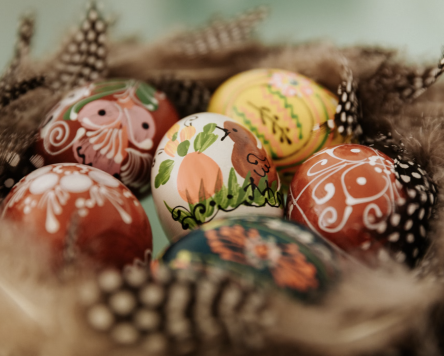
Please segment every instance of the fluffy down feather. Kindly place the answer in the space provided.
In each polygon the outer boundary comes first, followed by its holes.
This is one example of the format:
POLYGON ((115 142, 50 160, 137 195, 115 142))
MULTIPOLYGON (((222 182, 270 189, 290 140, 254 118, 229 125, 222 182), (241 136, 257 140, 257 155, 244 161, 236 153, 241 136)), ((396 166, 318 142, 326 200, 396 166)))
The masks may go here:
MULTIPOLYGON (((362 111, 360 123, 366 136, 375 137, 379 131, 392 133, 395 143, 403 142, 407 155, 427 170, 440 192, 435 214, 430 223, 429 237, 433 245, 417 270, 408 271, 401 266, 389 264, 376 271, 358 268, 345 272, 342 280, 319 305, 303 305, 274 291, 258 290, 227 277, 221 280, 216 272, 210 271, 207 276, 187 277, 173 276, 166 282, 159 276, 144 277, 143 285, 169 285, 160 303, 166 306, 169 300, 176 300, 182 308, 164 308, 159 316, 163 326, 179 312, 183 324, 172 322, 171 329, 192 324, 192 329, 183 328, 185 338, 176 344, 167 328, 156 330, 155 334, 146 333, 138 342, 121 343, 111 332, 96 330, 88 314, 92 304, 105 300, 94 274, 85 273, 86 267, 55 273, 48 262, 46 247, 36 241, 31 233, 17 227, 14 231, 3 222, 0 232, 0 318, 4 321, 0 327, 0 351, 7 355, 140 355, 144 354, 157 355, 201 354, 206 355, 332 355, 443 355, 444 307, 443 289, 444 253, 444 84, 435 81, 443 66, 409 66, 390 49, 365 47, 337 48, 333 44, 317 43, 290 45, 264 46, 245 35, 237 45, 219 46, 210 51, 194 51, 191 57, 171 48, 171 43, 178 39, 173 35, 152 45, 134 42, 111 43, 107 57, 109 77, 130 77, 147 80, 165 75, 181 80, 199 81, 211 91, 234 73, 258 67, 281 68, 305 74, 335 92, 343 78, 343 57, 347 60, 357 86, 357 94, 362 111), (205 314, 205 304, 198 304, 198 298, 208 279, 212 279, 214 295, 207 295, 207 303, 227 313, 215 314, 215 322, 224 326, 211 337, 204 337, 207 330, 197 316, 205 314), (87 290, 99 291, 86 304, 81 292, 87 290), (243 311, 233 315, 233 305, 243 311), (229 295, 240 296, 234 304, 229 295), (264 302, 255 305, 254 298, 264 302), (227 292, 228 298, 219 298, 227 292)), ((26 147, 17 140, 8 145, 4 137, 14 137, 24 126, 31 134, 41 119, 41 114, 54 98, 49 89, 39 88, 6 105, 1 111, 1 127, 11 127, 1 140, 3 158, 26 147)), ((34 68, 42 68, 38 75, 48 75, 54 58, 42 63, 32 62, 34 68)), ((184 111, 204 104, 206 95, 195 95, 202 103, 191 100, 193 107, 182 102, 184 111)), ((193 33, 194 39, 205 38, 205 30, 193 33)), ((76 74, 65 83, 74 83, 82 79, 76 74)), ((248 31, 254 27, 255 20, 248 23, 248 31)), ((28 79, 17 73, 13 78, 28 79)), ((4 169, 7 160, 3 159, 0 164, 4 169)), ((133 287, 129 293, 136 293, 138 289, 133 287)))

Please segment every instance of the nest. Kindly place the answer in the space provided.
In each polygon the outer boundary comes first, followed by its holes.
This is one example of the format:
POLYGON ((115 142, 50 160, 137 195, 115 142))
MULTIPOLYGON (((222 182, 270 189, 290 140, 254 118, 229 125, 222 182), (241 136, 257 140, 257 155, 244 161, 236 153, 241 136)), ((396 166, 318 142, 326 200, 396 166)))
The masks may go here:
POLYGON ((54 273, 49 260, 47 246, 36 244, 31 232, 2 222, 0 237, 0 350, 2 355, 160 355, 305 355, 309 356, 408 355, 444 355, 443 331, 444 325, 444 206, 444 83, 436 82, 443 65, 406 65, 393 49, 360 46, 341 48, 321 42, 292 45, 265 46, 252 36, 255 27, 266 15, 266 9, 258 8, 232 19, 214 22, 203 28, 174 34, 149 44, 132 41, 113 42, 106 39, 107 23, 94 5, 88 9, 85 19, 54 55, 39 62, 28 56, 34 18, 22 18, 15 54, 10 66, 0 81, 0 135, 1 197, 5 196, 15 182, 40 165, 30 148, 46 112, 64 93, 78 85, 100 78, 129 77, 152 83, 169 96, 182 116, 206 110, 211 93, 224 81, 236 73, 257 67, 280 68, 306 75, 334 92, 342 82, 353 79, 357 89, 360 123, 364 135, 372 140, 381 132, 392 132, 392 142, 404 145, 406 155, 426 170, 440 193, 429 227, 430 248, 420 264, 411 269, 390 260, 376 269, 360 268, 344 271, 342 279, 319 303, 307 305, 271 290, 261 289, 214 270, 201 274, 174 273, 161 269, 153 275, 138 271, 92 273, 88 265, 68 267, 61 273, 54 273), (147 303, 152 324, 134 337, 133 325, 122 323, 111 332, 91 321, 106 317, 110 294, 124 291, 141 298, 145 290, 151 290, 147 303))

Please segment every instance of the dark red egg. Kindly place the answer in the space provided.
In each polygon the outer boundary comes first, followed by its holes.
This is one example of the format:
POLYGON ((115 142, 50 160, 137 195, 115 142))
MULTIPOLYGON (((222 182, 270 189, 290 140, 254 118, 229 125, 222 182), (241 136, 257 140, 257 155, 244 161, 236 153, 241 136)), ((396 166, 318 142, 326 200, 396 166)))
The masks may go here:
POLYGON ((300 166, 292 181, 287 202, 287 217, 307 226, 343 249, 366 260, 387 256, 386 251, 390 252, 398 261, 413 265, 425 252, 429 244, 426 234, 427 220, 434 202, 434 196, 427 191, 434 189, 429 183, 425 172, 417 164, 400 163, 398 158, 393 159, 375 148, 354 144, 345 144, 323 150, 315 154, 300 166), (404 166, 412 168, 405 172, 404 166))
POLYGON ((149 263, 152 250, 152 233, 148 218, 140 203, 128 188, 109 174, 90 166, 75 164, 54 164, 36 170, 24 178, 13 188, 4 201, 2 219, 7 219, 30 229, 38 239, 42 239, 51 246, 54 252, 55 265, 71 262, 79 256, 87 257, 101 265, 120 267, 136 262, 149 263))
POLYGON ((89 165, 102 170, 118 178, 137 195, 145 194, 149 187, 152 158, 160 140, 166 132, 179 118, 177 112, 164 94, 145 83, 127 79, 111 79, 106 81, 94 82, 71 92, 62 99, 49 113, 40 132, 40 137, 36 145, 36 153, 43 157, 42 165, 70 162, 89 165))

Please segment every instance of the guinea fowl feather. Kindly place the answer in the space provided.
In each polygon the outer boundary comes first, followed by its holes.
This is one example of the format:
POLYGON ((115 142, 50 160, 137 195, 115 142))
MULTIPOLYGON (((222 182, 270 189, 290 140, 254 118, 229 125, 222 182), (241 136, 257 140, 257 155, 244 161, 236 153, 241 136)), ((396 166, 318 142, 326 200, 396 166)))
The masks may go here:
MULTIPOLYGON (((32 61, 27 54, 33 26, 32 21, 24 22, 16 55, 21 64, 12 66, 0 92, 0 99, 9 91, 12 99, 0 111, 0 165, 5 173, 15 172, 14 182, 24 175, 24 170, 13 171, 15 162, 39 162, 29 152, 36 130, 49 106, 66 90, 93 78, 127 77, 157 81, 167 88, 183 113, 205 107, 210 92, 231 76, 243 70, 268 67, 285 69, 306 75, 335 93, 340 84, 349 96, 355 92, 362 110, 356 113, 366 137, 376 139, 380 131, 391 132, 394 145, 404 144, 405 156, 421 165, 438 188, 439 198, 434 210, 428 234, 432 246, 419 267, 410 270, 390 261, 377 271, 362 267, 344 270, 341 279, 318 304, 305 304, 275 290, 259 288, 216 270, 208 270, 204 275, 185 275, 160 270, 152 274, 106 271, 96 274, 84 263, 58 272, 51 266, 48 247, 36 236, 22 226, 11 226, 2 220, 0 238, 0 354, 9 355, 75 356, 124 355, 178 356, 183 355, 300 355, 313 356, 424 355, 431 356, 444 354, 444 345, 440 340, 444 331, 443 295, 444 257, 443 195, 444 187, 444 86, 438 79, 443 66, 410 66, 391 49, 358 46, 343 48, 321 42, 292 45, 265 46, 252 39, 251 33, 265 13, 253 11, 232 20, 221 20, 203 29, 170 36, 155 43, 112 42, 105 56, 85 56, 75 38, 87 35, 90 28, 77 31, 58 55, 41 63, 32 61), (111 300, 123 295, 137 301, 134 312, 150 316, 150 328, 144 330, 136 321, 116 314, 111 300), (31 80, 42 76, 48 79, 25 93, 21 93, 31 80), (120 282, 110 289, 103 277, 110 276, 120 282), (67 55, 73 43, 81 60, 67 55), (353 76, 344 77, 344 57, 353 76), (178 41, 184 44, 175 48, 171 44, 178 41), (349 85, 354 80, 355 89, 349 85)), ((94 27, 88 43, 100 45, 107 27, 95 26, 101 15, 90 9, 86 16, 94 27)), ((4 174, 1 184, 11 177, 4 174)))

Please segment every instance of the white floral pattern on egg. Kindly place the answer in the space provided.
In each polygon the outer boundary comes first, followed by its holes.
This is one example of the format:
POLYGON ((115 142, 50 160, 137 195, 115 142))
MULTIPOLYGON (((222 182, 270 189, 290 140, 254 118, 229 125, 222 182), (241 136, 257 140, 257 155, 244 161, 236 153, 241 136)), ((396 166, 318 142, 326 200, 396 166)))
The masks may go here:
POLYGON ((2 218, 11 220, 25 225, 35 231, 37 236, 47 239, 54 248, 57 262, 65 256, 75 257, 78 251, 88 255, 100 263, 122 267, 136 260, 143 260, 152 253, 152 236, 149 221, 142 207, 131 191, 115 178, 99 169, 81 164, 66 163, 46 166, 35 171, 24 178, 15 186, 5 200, 2 218), (75 227, 75 237, 71 236, 73 223, 75 227))

